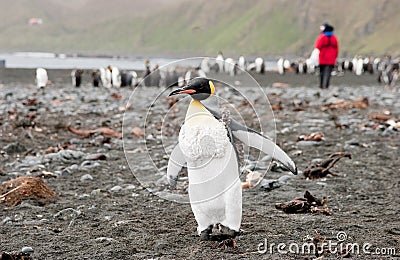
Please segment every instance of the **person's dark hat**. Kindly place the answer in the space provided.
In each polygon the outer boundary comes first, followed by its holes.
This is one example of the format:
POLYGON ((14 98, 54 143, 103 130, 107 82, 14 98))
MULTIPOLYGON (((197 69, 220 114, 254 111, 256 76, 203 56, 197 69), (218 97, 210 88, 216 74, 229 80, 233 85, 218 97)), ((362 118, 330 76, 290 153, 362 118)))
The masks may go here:
POLYGON ((334 29, 335 28, 331 25, 325 22, 326 23, 324 23, 320 26, 320 30, 324 32, 332 32, 334 29))

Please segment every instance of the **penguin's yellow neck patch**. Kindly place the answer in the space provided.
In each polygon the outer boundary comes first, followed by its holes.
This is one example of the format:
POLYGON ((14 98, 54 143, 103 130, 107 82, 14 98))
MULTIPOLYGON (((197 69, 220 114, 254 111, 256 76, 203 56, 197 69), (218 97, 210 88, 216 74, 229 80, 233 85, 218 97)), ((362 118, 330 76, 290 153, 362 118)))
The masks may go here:
POLYGON ((209 83, 211 91, 211 95, 215 93, 215 89, 214 85, 212 81, 209 81, 209 83))
POLYGON ((202 108, 203 110, 204 106, 203 105, 200 101, 196 100, 192 100, 190 104, 190 106, 199 107, 197 108, 202 108))

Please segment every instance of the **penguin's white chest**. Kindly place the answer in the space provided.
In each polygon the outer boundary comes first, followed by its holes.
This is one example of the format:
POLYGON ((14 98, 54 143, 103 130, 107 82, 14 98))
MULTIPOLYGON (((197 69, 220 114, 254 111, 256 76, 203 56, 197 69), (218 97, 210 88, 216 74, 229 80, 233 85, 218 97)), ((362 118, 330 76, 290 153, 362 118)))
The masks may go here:
POLYGON ((179 144, 182 151, 186 158, 190 161, 201 161, 205 159, 216 158, 220 158, 224 157, 227 151, 227 147, 229 144, 229 140, 226 129, 224 124, 216 119, 203 107, 198 106, 195 104, 191 104, 186 117, 184 126, 182 125, 179 135, 179 144))
POLYGON ((210 158, 220 158, 224 156, 226 152, 229 141, 225 127, 221 122, 216 120, 212 124, 206 125, 196 125, 184 124, 180 131, 179 137, 179 141, 180 147, 183 153, 189 160, 193 161, 205 159, 210 158))

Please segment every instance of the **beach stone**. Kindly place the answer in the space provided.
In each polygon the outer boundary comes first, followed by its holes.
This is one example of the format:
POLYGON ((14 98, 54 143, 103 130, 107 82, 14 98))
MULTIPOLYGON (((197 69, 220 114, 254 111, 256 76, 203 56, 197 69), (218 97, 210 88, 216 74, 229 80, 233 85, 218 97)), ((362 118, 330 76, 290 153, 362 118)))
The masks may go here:
POLYGON ((318 146, 322 143, 321 142, 313 141, 299 141, 298 143, 297 141, 297 146, 301 147, 314 146, 318 146))
POLYGON ((166 175, 166 174, 164 175, 156 181, 156 185, 158 186, 162 186, 169 185, 168 179, 166 175))
POLYGON ((1 223, 2 225, 7 224, 7 223, 12 221, 13 220, 9 217, 5 217, 2 221, 1 223))
POLYGON ((20 143, 19 142, 15 142, 7 145, 3 148, 4 151, 10 154, 17 153, 19 153, 27 151, 26 147, 20 143))
POLYGON ((136 189, 136 186, 132 184, 129 184, 123 189, 128 190, 132 190, 136 189))
POLYGON ((95 239, 96 242, 103 243, 111 243, 115 241, 113 238, 105 237, 99 237, 95 239))
POLYGON ((21 250, 21 252, 26 253, 33 253, 34 252, 33 248, 28 246, 29 247, 23 247, 21 250))
POLYGON ((96 189, 91 191, 91 195, 96 196, 97 196, 101 193, 101 189, 96 189))
POLYGON ((346 140, 345 144, 350 145, 356 146, 360 146, 360 142, 356 139, 351 139, 347 141, 346 140))
POLYGON ((97 162, 95 162, 86 160, 82 162, 80 166, 80 167, 89 168, 93 168, 98 167, 101 165, 97 162))
POLYGON ((90 174, 86 174, 84 175, 79 179, 83 182, 84 181, 91 180, 89 181, 93 180, 93 178, 90 174))
POLYGON ((78 199, 85 199, 89 197, 90 197, 90 195, 85 193, 80 195, 79 194, 78 199))
POLYGON ((94 154, 90 154, 85 157, 85 160, 106 160, 107 158, 108 157, 104 154, 98 153, 94 154))
POLYGON ((321 162, 324 160, 321 158, 314 158, 316 159, 312 159, 311 162, 312 164, 316 164, 321 162))
POLYGON ((44 162, 61 162, 68 163, 72 161, 82 159, 85 155, 86 154, 80 151, 70 150, 60 150, 59 152, 55 153, 46 154, 43 159, 44 162))
POLYGON ((259 182, 259 187, 264 190, 269 191, 273 191, 271 190, 276 189, 282 186, 279 182, 278 180, 272 179, 262 179, 260 183, 259 182))
POLYGON ((278 182, 282 184, 286 184, 286 182, 294 176, 291 175, 285 175, 281 176, 279 179, 278 177, 278 182))
POLYGON ((121 186, 117 185, 113 187, 108 191, 113 192, 118 192, 122 190, 123 188, 121 186))

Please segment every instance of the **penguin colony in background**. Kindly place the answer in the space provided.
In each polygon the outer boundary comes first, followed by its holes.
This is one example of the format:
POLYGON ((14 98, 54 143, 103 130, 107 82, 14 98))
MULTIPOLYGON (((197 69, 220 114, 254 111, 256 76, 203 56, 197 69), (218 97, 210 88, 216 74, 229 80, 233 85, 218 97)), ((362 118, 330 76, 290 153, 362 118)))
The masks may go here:
MULTIPOLYGON (((91 72, 80 69, 75 69, 71 71, 72 85, 78 87, 82 85, 85 72, 90 75, 92 84, 95 87, 103 86, 108 88, 113 87, 127 87, 131 86, 162 87, 182 86, 186 85, 189 80, 198 77, 206 77, 208 73, 224 73, 231 76, 234 76, 244 71, 259 73, 263 73, 266 71, 264 59, 260 57, 256 58, 252 61, 247 60, 242 54, 237 60, 230 58, 224 58, 222 52, 219 52, 216 59, 204 58, 197 67, 180 67, 161 69, 156 65, 151 69, 150 62, 146 59, 145 69, 141 78, 135 71, 120 71, 116 66, 109 66, 105 68, 100 68, 91 72)), ((334 69, 331 75, 342 75, 346 72, 351 72, 359 76, 367 73, 377 75, 377 81, 388 86, 395 86, 399 79, 399 73, 400 58, 393 59, 389 56, 381 57, 366 57, 356 56, 352 59, 338 58, 334 69)), ((277 60, 276 67, 278 73, 283 75, 288 72, 294 72, 298 74, 309 74, 318 73, 318 54, 312 53, 309 58, 299 58, 293 61, 282 57, 277 60)), ((47 71, 38 67, 36 83, 42 87, 48 84, 44 82, 47 71)))
POLYGON ((261 74, 265 72, 265 62, 263 58, 259 57, 255 58, 255 60, 251 62, 247 61, 243 55, 240 56, 237 61, 232 58, 224 58, 222 52, 219 52, 215 60, 212 61, 208 58, 204 58, 200 64, 199 69, 206 73, 210 72, 219 73, 225 73, 231 76, 234 76, 242 72, 246 71, 248 72, 253 71, 257 73, 261 73, 261 74))
POLYGON ((76 87, 80 87, 83 82, 84 74, 86 73, 90 75, 91 80, 93 87, 98 87, 103 86, 108 88, 115 87, 120 87, 137 86, 138 78, 138 74, 134 71, 120 71, 117 67, 113 66, 109 66, 105 68, 101 68, 96 70, 86 71, 82 69, 75 69, 71 71, 72 85, 76 87))
POLYGON ((239 177, 239 167, 236 148, 232 143, 234 138, 248 146, 256 148, 270 155, 275 159, 281 162, 291 173, 297 174, 297 168, 289 156, 267 137, 231 119, 228 125, 220 120, 222 114, 205 105, 205 101, 212 98, 215 93, 215 87, 212 81, 206 78, 199 77, 190 80, 186 86, 172 91, 169 95, 188 94, 192 98, 186 114, 185 121, 181 128, 179 135, 179 143, 175 147, 171 154, 167 170, 167 178, 173 187, 176 183, 177 175, 185 162, 187 163, 189 186, 188 192, 193 213, 198 225, 197 230, 201 240, 212 240, 212 229, 217 225, 227 238, 233 238, 237 235, 240 229, 242 214, 242 189, 239 177))
MULTIPOLYGON (((395 86, 399 79, 399 72, 400 58, 393 59, 388 55, 383 57, 368 57, 356 56, 353 58, 338 58, 333 71, 331 75, 342 75, 346 72, 351 72, 358 76, 365 74, 376 74, 378 83, 383 83, 388 86, 395 86)), ((307 73, 312 74, 319 71, 315 69, 318 67, 318 55, 311 54, 310 58, 299 58, 293 61, 282 57, 277 60, 277 72, 282 75, 288 72, 294 72, 298 74, 305 74, 307 73)))

